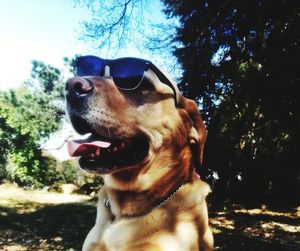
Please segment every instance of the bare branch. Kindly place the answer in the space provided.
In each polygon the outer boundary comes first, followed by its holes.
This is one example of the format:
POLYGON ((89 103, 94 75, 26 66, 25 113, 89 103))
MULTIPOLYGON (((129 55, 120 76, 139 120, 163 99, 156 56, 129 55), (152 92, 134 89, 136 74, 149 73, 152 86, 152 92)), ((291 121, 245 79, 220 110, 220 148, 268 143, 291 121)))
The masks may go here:
POLYGON ((82 23, 84 28, 84 32, 80 39, 87 40, 97 41, 99 43, 98 47, 103 48, 107 45, 114 48, 123 47, 125 42, 128 38, 128 34, 132 31, 132 24, 134 20, 134 13, 137 6, 141 1, 135 0, 120 0, 113 3, 106 3, 100 2, 93 0, 89 0, 87 4, 85 0, 84 2, 92 12, 93 16, 91 20, 85 21, 82 23))

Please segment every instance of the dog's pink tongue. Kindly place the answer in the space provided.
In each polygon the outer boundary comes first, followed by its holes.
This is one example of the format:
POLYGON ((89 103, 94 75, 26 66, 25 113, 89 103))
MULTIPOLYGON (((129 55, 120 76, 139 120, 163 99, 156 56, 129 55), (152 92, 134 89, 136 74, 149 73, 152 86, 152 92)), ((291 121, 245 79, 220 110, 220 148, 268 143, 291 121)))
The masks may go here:
POLYGON ((112 144, 109 142, 99 141, 95 141, 87 142, 87 140, 75 140, 71 141, 67 141, 67 150, 69 154, 71 157, 80 156, 84 154, 91 153, 95 153, 98 149, 103 148, 107 148, 112 144))

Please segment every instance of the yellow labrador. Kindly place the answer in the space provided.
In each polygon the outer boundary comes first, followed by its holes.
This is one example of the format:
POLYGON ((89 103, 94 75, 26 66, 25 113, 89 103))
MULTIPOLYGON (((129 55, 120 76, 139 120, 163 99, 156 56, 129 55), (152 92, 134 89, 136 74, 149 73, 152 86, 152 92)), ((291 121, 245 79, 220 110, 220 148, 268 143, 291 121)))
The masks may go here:
POLYGON ((83 251, 99 250, 104 251, 178 251, 213 250, 213 239, 208 220, 206 197, 210 190, 209 186, 195 175, 195 167, 201 163, 206 135, 206 130, 195 102, 182 96, 173 81, 150 61, 136 58, 124 58, 113 60, 106 60, 93 56, 78 57, 76 62, 77 76, 68 80, 66 87, 67 110, 74 129, 81 134, 90 133, 86 139, 68 142, 70 156, 80 156, 79 164, 82 169, 104 176, 104 185, 99 192, 98 210, 95 225, 87 236, 83 246, 83 251))

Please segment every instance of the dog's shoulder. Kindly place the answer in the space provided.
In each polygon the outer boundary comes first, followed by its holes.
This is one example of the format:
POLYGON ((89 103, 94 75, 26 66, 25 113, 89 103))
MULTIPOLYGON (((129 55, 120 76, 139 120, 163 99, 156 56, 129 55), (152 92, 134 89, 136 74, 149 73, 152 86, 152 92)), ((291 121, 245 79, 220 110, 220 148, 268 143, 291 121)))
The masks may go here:
POLYGON ((205 199, 207 196, 211 191, 211 189, 209 185, 205 182, 203 180, 197 179, 191 185, 191 190, 189 195, 193 197, 194 196, 201 198, 201 200, 205 199))

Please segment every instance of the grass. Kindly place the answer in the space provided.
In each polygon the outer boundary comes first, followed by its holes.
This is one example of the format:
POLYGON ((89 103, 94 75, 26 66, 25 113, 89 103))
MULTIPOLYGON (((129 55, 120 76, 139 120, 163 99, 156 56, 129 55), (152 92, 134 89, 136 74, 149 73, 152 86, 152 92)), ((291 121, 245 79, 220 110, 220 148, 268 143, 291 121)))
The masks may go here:
MULTIPOLYGON (((90 197, 79 195, 70 195, 37 191, 25 190, 17 187, 11 184, 2 184, 0 187, 0 250, 8 251, 47 250, 80 250, 83 242, 86 235, 93 225, 96 214, 95 202, 90 197)), ((211 224, 214 234, 216 250, 231 251, 239 250, 248 251, 293 251, 298 249, 300 245, 300 208, 295 208, 288 211, 269 210, 265 208, 248 210, 238 205, 234 205, 229 208, 210 209, 211 217, 211 224)))

